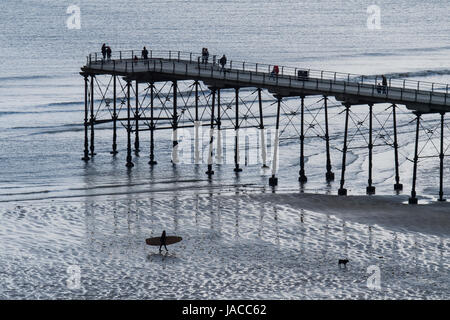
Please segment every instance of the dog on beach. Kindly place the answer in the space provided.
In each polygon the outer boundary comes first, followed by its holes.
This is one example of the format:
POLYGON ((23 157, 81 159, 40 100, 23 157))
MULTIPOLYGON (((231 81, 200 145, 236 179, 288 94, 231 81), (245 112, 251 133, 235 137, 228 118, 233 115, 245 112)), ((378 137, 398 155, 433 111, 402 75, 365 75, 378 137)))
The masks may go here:
POLYGON ((347 259, 339 259, 338 261, 338 265, 340 269, 342 264, 344 267, 345 268, 346 268, 346 264, 350 261, 347 259))

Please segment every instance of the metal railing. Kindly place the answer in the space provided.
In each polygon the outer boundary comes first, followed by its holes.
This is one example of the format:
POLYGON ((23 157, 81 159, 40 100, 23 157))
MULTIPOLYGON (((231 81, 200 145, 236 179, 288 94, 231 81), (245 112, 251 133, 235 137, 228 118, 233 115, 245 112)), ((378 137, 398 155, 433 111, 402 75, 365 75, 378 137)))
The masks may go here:
MULTIPOLYGON (((347 73, 291 67, 277 65, 279 69, 279 73, 276 77, 298 79, 299 75, 299 71, 307 73, 307 79, 322 80, 329 80, 335 82, 339 81, 345 84, 356 84, 362 87, 379 87, 381 85, 382 76, 369 76, 347 73)), ((449 92, 449 84, 394 78, 387 78, 387 87, 396 88, 405 90, 426 91, 445 95, 447 102, 447 96, 449 92)), ((87 56, 87 65, 94 63, 114 63, 112 64, 135 62, 135 58, 138 57, 138 62, 147 61, 142 59, 141 50, 127 50, 123 51, 112 52, 111 56, 104 59, 101 52, 96 52, 92 53, 87 56)), ((148 50, 148 60, 162 60, 201 64, 202 60, 202 54, 198 53, 177 51, 148 50)), ((245 72, 259 74, 270 74, 273 70, 274 65, 248 62, 244 61, 228 60, 228 65, 227 72, 245 72)), ((208 64, 214 66, 218 64, 217 55, 209 56, 208 64)))

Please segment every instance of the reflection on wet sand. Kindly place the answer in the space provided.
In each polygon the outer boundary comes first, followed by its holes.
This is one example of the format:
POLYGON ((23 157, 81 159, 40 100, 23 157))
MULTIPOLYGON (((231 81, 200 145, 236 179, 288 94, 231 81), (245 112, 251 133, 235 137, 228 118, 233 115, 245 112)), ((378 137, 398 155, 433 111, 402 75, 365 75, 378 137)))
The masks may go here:
MULTIPOLYGON (((83 202, 60 202, 53 205, 52 220, 43 221, 41 212, 49 211, 45 205, 29 207, 22 217, 23 223, 18 225, 15 219, 25 208, 13 208, 3 219, 6 228, 13 224, 19 234, 25 226, 40 236, 30 245, 30 241, 17 241, 14 251, 33 252, 35 246, 42 246, 56 253, 51 256, 55 265, 65 265, 67 261, 77 261, 82 267, 85 291, 99 298, 123 296, 138 298, 156 298, 151 292, 163 283, 171 297, 200 298, 238 298, 251 296, 265 298, 346 298, 358 296, 369 298, 449 298, 444 289, 449 287, 448 238, 371 226, 303 209, 295 209, 279 203, 268 204, 241 193, 220 195, 208 192, 189 195, 177 194, 162 194, 138 197, 130 194, 121 198, 95 199, 85 198, 83 202), (181 242, 168 247, 169 253, 158 253, 158 248, 146 245, 145 238, 160 235, 161 230, 184 237, 181 242), (372 264, 381 268, 383 291, 368 291, 366 284, 366 270, 372 264), (344 272, 340 271, 336 260, 341 258, 349 258, 351 266, 344 272), (43 229, 66 235, 63 242, 50 240, 58 236, 44 234, 43 229), (79 235, 67 231, 61 220, 71 219, 70 230, 81 230, 79 235), (45 224, 55 221, 51 229, 45 224), (70 242, 70 250, 64 245, 70 242)), ((14 282, 27 280, 36 286, 39 281, 54 281, 46 278, 45 263, 39 255, 33 256, 33 261, 1 259, 2 269, 14 276, 14 282), (22 266, 32 264, 37 281, 23 274, 22 266)), ((68 294, 66 289, 56 287, 50 292, 42 291, 50 297, 62 297, 68 294)), ((11 254, 13 248, 5 247, 2 254, 11 254)), ((64 283, 64 273, 56 281, 64 283)))

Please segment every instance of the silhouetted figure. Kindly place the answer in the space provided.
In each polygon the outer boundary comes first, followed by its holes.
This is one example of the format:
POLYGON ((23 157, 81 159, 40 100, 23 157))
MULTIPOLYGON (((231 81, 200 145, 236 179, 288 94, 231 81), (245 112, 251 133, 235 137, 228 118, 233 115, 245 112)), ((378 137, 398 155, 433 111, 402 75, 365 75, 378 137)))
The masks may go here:
POLYGON ((383 93, 386 93, 387 91, 387 79, 383 74, 382 77, 382 81, 383 93))
POLYGON ((106 49, 106 45, 105 42, 102 46, 101 50, 103 58, 104 61, 106 58, 106 51, 107 53, 106 49))
POLYGON ((167 252, 168 250, 166 246, 166 232, 165 229, 162 233, 161 237, 160 238, 160 246, 159 250, 161 253, 161 249, 164 244, 164 247, 167 252))
POLYGON ((106 48, 107 59, 110 60, 111 60, 112 51, 110 47, 108 45, 106 48))
POLYGON ((270 78, 274 77, 278 77, 279 71, 279 67, 276 65, 275 65, 272 70, 271 75, 270 73, 270 78))
POLYGON ((133 59, 136 64, 138 62, 138 58, 136 54, 133 59))
POLYGON ((377 86, 377 91, 378 93, 382 93, 382 87, 381 83, 378 83, 377 86))
POLYGON ((227 62, 227 58, 226 58, 225 54, 220 58, 219 62, 221 66, 221 71, 224 71, 224 68, 227 62))
POLYGON ((209 53, 207 48, 203 48, 202 51, 202 63, 206 64, 207 62, 208 64, 209 53))
POLYGON ((142 52, 142 58, 145 60, 149 59, 148 58, 148 51, 144 45, 142 52))

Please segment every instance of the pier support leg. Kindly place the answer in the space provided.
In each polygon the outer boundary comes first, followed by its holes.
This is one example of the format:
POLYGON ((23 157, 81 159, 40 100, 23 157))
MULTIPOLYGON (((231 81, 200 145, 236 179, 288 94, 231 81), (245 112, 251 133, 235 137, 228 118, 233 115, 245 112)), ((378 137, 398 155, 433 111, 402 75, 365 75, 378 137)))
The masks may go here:
POLYGON ((235 165, 234 172, 241 172, 242 170, 239 166, 240 159, 239 150, 239 99, 239 88, 235 88, 235 157, 234 155, 235 165))
POLYGON ((440 173, 439 194, 439 201, 445 201, 444 197, 442 196, 444 195, 443 190, 443 179, 444 159, 444 120, 445 112, 440 112, 441 117, 441 121, 440 150, 440 156, 439 154, 440 162, 440 173))
POLYGON ((116 102, 117 100, 116 85, 116 75, 113 75, 113 116, 112 114, 113 120, 113 137, 112 150, 110 154, 114 155, 118 153, 117 148, 117 108, 116 102))
POLYGON ((304 133, 304 102, 305 96, 301 96, 301 121, 300 142, 300 161, 299 182, 303 184, 307 182, 307 178, 305 174, 304 155, 304 138, 305 140, 304 133))
POLYGON ((195 84, 195 111, 194 132, 194 163, 196 164, 200 164, 200 144, 199 144, 201 136, 200 133, 201 123, 199 120, 199 95, 198 91, 199 83, 198 81, 195 81, 194 86, 195 84))
POLYGON ((325 131, 326 151, 326 171, 327 169, 326 176, 326 181, 329 182, 334 180, 335 179, 335 175, 332 171, 331 159, 330 152, 329 135, 328 114, 328 106, 327 101, 328 103, 328 99, 325 95, 324 98, 324 103, 325 123, 325 131))
POLYGON ((399 191, 403 189, 403 184, 400 183, 399 170, 398 148, 397 133, 396 109, 398 107, 395 105, 393 105, 393 125, 394 133, 393 131, 394 137, 394 142, 395 162, 395 179, 394 190, 399 191))
POLYGON ((269 179, 269 185, 273 187, 277 185, 278 185, 278 178, 276 178, 277 169, 278 165, 278 161, 279 151, 278 153, 279 145, 279 125, 281 106, 281 96, 277 96, 277 111, 276 126, 274 143, 273 150, 272 172, 272 176, 269 179))
POLYGON ((345 104, 346 110, 345 126, 344 139, 343 152, 342 161, 341 178, 340 183, 340 187, 338 191, 338 195, 347 195, 347 189, 344 188, 345 178, 346 163, 347 143, 348 130, 349 114, 350 109, 351 105, 347 103, 345 104))
POLYGON ((82 158, 82 160, 86 161, 90 160, 89 154, 89 150, 88 129, 88 76, 84 75, 85 89, 85 107, 84 128, 84 155, 82 158))
POLYGON ((259 126, 260 132, 261 155, 262 164, 262 168, 268 168, 267 163, 267 151, 265 137, 265 133, 263 116, 262 103, 262 98, 261 94, 262 90, 261 88, 258 88, 258 92, 259 112, 259 118, 260 122, 259 126))
POLYGON ((177 136, 178 124, 177 103, 177 81, 173 81, 173 124, 172 126, 173 130, 172 139, 173 143, 172 154, 172 162, 174 165, 179 163, 178 154, 178 134, 177 136))
POLYGON ((212 101, 211 116, 210 129, 209 136, 210 140, 209 141, 208 162, 208 169, 206 173, 209 177, 215 173, 212 169, 213 159, 213 153, 214 133, 214 126, 215 100, 216 90, 214 87, 212 90, 212 101))
POLYGON ((135 152, 138 153, 140 150, 139 131, 139 107, 138 82, 136 79, 135 84, 135 140, 134 144, 135 148, 135 152))
POLYGON ((368 195, 375 194, 375 188, 372 184, 372 174, 373 162, 372 164, 373 156, 372 158, 373 152, 373 142, 372 138, 373 134, 373 104, 369 104, 369 141, 368 148, 369 154, 368 175, 368 185, 366 189, 366 192, 368 195))
POLYGON ((217 132, 217 139, 216 158, 216 163, 218 164, 222 164, 223 160, 222 149, 222 143, 221 124, 221 110, 220 93, 220 89, 217 89, 217 114, 218 112, 217 121, 217 127, 218 131, 217 132))
POLYGON ((416 113, 417 118, 416 119, 416 129, 415 150, 414 160, 413 171, 413 178, 412 185, 411 196, 408 201, 409 204, 417 204, 418 200, 416 196, 416 183, 417 173, 418 153, 419 136, 420 122, 420 113, 416 113))
POLYGON ((126 167, 130 168, 134 166, 133 161, 132 163, 131 148, 131 106, 130 97, 131 81, 127 79, 127 152, 126 163, 126 167))
POLYGON ((154 84, 152 81, 150 84, 150 110, 151 114, 150 127, 150 160, 148 163, 151 165, 156 165, 158 161, 155 161, 154 150, 154 133, 155 129, 154 118, 154 84))
POLYGON ((91 99, 90 100, 90 118, 91 138, 90 145, 91 157, 95 155, 97 154, 93 151, 95 150, 94 143, 94 123, 95 119, 94 112, 94 77, 95 76, 91 75, 90 92, 91 99))

